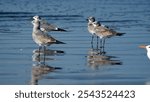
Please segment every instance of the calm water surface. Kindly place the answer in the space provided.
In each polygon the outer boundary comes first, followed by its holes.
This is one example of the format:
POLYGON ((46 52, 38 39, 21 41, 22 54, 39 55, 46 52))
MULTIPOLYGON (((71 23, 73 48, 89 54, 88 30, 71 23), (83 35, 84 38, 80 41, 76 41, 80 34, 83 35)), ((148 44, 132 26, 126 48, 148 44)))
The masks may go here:
POLYGON ((36 0, 36 4, 34 0, 20 0, 18 3, 18 0, 0 0, 0 84, 22 85, 39 84, 49 85, 54 84, 101 84, 117 84, 115 85, 124 84, 150 84, 150 62, 146 55, 146 50, 138 48, 139 45, 144 44, 150 44, 150 0, 126 0, 122 1, 118 0, 73 0, 36 0), (66 43, 62 45, 53 45, 48 48, 46 55, 45 64, 43 64, 43 54, 39 58, 36 51, 38 47, 32 40, 32 26, 31 22, 34 15, 39 15, 43 18, 54 24, 58 25, 63 28, 68 30, 68 32, 50 32, 50 34, 57 39, 66 43), (87 30, 87 25, 86 18, 91 15, 96 17, 100 21, 104 24, 109 26, 114 29, 118 31, 127 33, 123 36, 119 37, 114 37, 106 40, 105 54, 99 54, 99 50, 95 49, 96 45, 96 41, 93 50, 90 43, 91 39, 91 36, 87 30))

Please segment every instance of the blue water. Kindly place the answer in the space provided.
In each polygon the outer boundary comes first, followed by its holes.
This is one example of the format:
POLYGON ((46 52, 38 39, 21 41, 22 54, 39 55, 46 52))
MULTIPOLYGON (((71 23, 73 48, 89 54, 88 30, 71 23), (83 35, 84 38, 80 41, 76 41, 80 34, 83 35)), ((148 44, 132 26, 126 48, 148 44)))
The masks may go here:
MULTIPOLYGON (((150 44, 150 7, 149 9, 150 1, 148 0, 126 0, 123 1, 119 0, 58 0, 35 0, 20 0, 18 3, 18 0, 0 0, 0 84, 20 85, 41 84, 47 85, 56 84, 92 84, 96 85, 107 84, 113 84, 117 85, 124 84, 134 85, 145 84, 150 84, 150 60, 147 58, 145 49, 141 49, 137 46, 145 44, 145 45, 150 44), (38 49, 38 45, 35 44, 32 40, 32 26, 31 22, 34 15, 39 15, 46 20, 51 23, 68 30, 68 32, 50 32, 50 34, 57 39, 66 43, 62 45, 53 45, 48 48, 50 53, 46 55, 46 60, 45 65, 39 64, 39 60, 36 59, 36 53, 33 53, 34 50, 38 49), (105 50, 106 54, 102 55, 92 55, 98 51, 91 49, 91 36, 87 30, 87 22, 86 20, 88 16, 94 16, 102 23, 109 26, 117 31, 127 33, 123 36, 110 38, 106 40, 105 50), (101 60, 101 57, 106 57, 106 60, 101 60)), ((94 46, 96 46, 96 41, 94 46)))

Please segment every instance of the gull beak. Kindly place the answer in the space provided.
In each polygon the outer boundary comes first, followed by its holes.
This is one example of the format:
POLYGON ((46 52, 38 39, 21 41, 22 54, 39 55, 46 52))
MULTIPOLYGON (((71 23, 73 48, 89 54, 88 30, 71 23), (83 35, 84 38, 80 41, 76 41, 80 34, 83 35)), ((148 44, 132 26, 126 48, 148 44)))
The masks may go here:
POLYGON ((144 48, 145 50, 146 46, 147 45, 140 45, 139 48, 144 48))

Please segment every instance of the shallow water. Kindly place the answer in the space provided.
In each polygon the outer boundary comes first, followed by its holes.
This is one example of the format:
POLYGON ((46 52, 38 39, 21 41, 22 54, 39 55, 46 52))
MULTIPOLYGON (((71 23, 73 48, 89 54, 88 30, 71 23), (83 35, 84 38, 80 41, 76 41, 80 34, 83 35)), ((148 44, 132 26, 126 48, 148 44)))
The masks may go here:
MULTIPOLYGON (((149 9, 150 1, 148 0, 128 0, 121 1, 119 0, 81 0, 56 0, 58 1, 50 0, 37 0, 35 4, 33 0, 21 0, 19 4, 17 0, 1 0, 0 3, 0 72, 0 84, 22 85, 25 84, 29 85, 32 84, 46 84, 44 85, 58 84, 114 84, 118 85, 123 84, 149 84, 150 82, 150 62, 146 55, 146 50, 138 48, 138 46, 144 44, 150 44, 150 7, 149 9), (57 39, 66 43, 66 44, 57 45, 53 45, 48 48, 46 55, 45 64, 42 63, 43 59, 43 54, 39 58, 36 51, 38 47, 32 40, 32 26, 31 22, 34 15, 39 15, 43 18, 54 24, 58 25, 63 28, 68 30, 68 32, 50 32, 50 34, 57 39), (91 15, 94 16, 104 24, 108 25, 118 31, 127 33, 123 36, 119 37, 114 37, 106 40, 105 53, 104 55, 96 54, 100 51, 91 48, 91 36, 87 30, 87 25, 86 18, 91 15)), ((94 46, 96 48, 96 41, 94 46)))

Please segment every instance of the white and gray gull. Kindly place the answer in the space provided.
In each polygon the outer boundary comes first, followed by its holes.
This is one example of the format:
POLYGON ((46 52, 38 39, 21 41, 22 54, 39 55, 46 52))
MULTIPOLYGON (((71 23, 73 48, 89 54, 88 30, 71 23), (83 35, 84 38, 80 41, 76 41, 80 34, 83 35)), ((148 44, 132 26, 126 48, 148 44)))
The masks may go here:
POLYGON ((37 16, 35 16, 32 18, 36 21, 40 21, 40 29, 45 32, 56 31, 66 31, 66 30, 58 27, 52 24, 49 24, 46 20, 42 19, 40 18, 42 17, 35 15, 37 16))
POLYGON ((107 27, 103 25, 101 25, 101 23, 96 21, 94 23, 93 21, 94 31, 95 35, 99 37, 100 38, 100 42, 101 46, 99 47, 104 47, 106 37, 107 38, 109 38, 115 36, 121 36, 126 33, 121 33, 109 28, 110 27, 107 27))
POLYGON ((40 29, 40 21, 36 20, 38 21, 33 20, 32 22, 33 26, 32 37, 35 43, 39 45, 39 53, 41 48, 42 48, 43 45, 45 51, 46 47, 47 46, 48 46, 52 44, 64 44, 66 43, 57 40, 51 36, 49 35, 45 32, 40 29))

